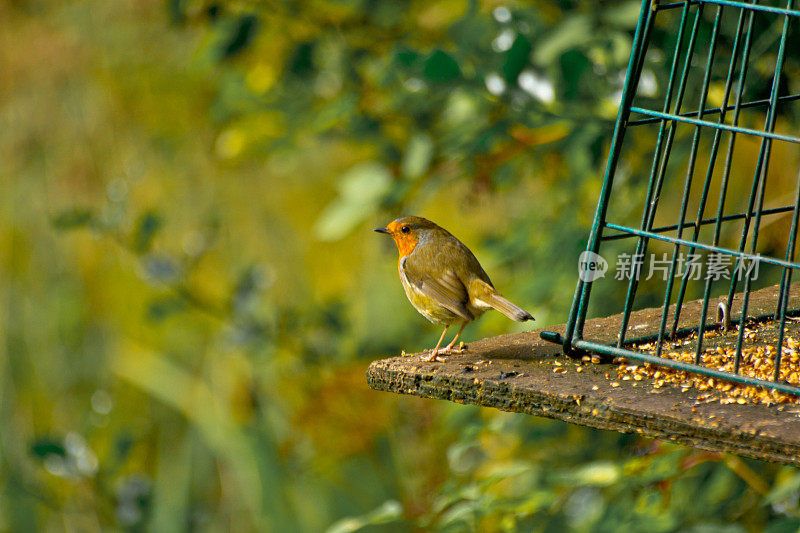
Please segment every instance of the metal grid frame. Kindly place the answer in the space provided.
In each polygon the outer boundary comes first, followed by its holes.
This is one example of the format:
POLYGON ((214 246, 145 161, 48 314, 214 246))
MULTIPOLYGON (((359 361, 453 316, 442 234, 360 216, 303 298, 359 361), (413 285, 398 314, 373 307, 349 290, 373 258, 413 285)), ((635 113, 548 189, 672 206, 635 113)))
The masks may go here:
MULTIPOLYGON (((800 30, 800 12, 794 8, 795 0, 787 0, 785 8, 728 0, 688 0, 662 3, 657 0, 643 0, 624 83, 605 173, 586 251, 599 253, 603 242, 629 238, 637 239, 636 251, 643 256, 651 239, 673 244, 673 250, 659 325, 655 355, 634 350, 631 345, 646 339, 627 339, 629 322, 639 282, 634 274, 628 283, 618 341, 612 345, 585 339, 583 333, 593 281, 578 281, 564 336, 543 331, 542 338, 562 344, 565 352, 570 355, 587 351, 607 356, 617 356, 800 395, 800 387, 779 381, 782 349, 777 349, 773 380, 758 379, 739 373, 745 328, 738 327, 734 372, 727 372, 702 365, 703 337, 710 327, 707 322, 712 281, 705 279, 700 322, 695 326, 679 328, 680 315, 687 288, 687 277, 684 273, 673 302, 675 272, 679 249, 700 250, 733 256, 737 267, 741 262, 758 261, 779 267, 782 271, 775 313, 768 316, 779 322, 777 346, 783 347, 787 315, 798 311, 787 309, 792 274, 800 265, 795 259, 795 245, 800 215, 800 168, 793 205, 764 209, 766 182, 773 141, 800 144, 800 137, 774 132, 779 105, 800 99, 800 94, 779 96, 780 78, 787 50, 786 44, 790 26, 800 30), (658 132, 640 226, 634 227, 608 222, 607 213, 626 130, 646 124, 658 125, 658 132), (655 21, 660 12, 681 9, 680 21, 663 104, 659 111, 633 105, 655 21), (750 101, 742 101, 751 56, 755 15, 783 18, 769 98, 750 101), (654 228, 655 217, 677 128, 681 124, 694 125, 678 223, 654 228), (760 146, 746 211, 725 215, 724 210, 736 137, 742 135, 760 139, 760 146), (722 29, 723 10, 738 10, 738 19, 732 43, 721 107, 706 108, 713 65, 722 29), (698 105, 695 111, 683 111, 688 78, 697 52, 698 29, 703 21, 705 9, 714 10, 698 105), (784 258, 757 254, 762 217, 791 212, 791 225, 784 258), (702 131, 714 132, 697 213, 693 220, 686 220, 702 131), (697 332, 694 363, 686 363, 661 356, 665 340, 692 332, 697 332), (704 215, 723 135, 728 137, 716 211, 713 216, 704 215), (720 235, 723 222, 744 223, 737 249, 720 246, 720 235), (740 111, 751 108, 766 108, 766 114, 763 129, 740 127, 740 111), (699 242, 701 228, 713 224, 712 242, 699 242), (667 321, 671 303, 675 303, 672 324, 667 321)), ((744 280, 739 318, 730 321, 740 326, 748 318, 765 319, 747 315, 752 272, 748 269, 744 280)), ((732 304, 737 288, 737 277, 732 275, 727 300, 732 304)))

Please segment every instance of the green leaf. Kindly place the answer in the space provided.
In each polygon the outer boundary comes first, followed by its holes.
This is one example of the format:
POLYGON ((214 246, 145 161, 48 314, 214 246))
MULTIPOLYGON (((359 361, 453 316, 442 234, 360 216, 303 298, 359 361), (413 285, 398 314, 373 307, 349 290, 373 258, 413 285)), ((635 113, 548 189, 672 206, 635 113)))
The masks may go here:
POLYGON ((447 454, 448 463, 452 471, 457 474, 465 474, 474 470, 481 465, 486 458, 486 454, 477 442, 468 442, 464 443, 457 443, 453 445, 448 449, 447 454))
POLYGON ((139 217, 134 236, 133 249, 138 253, 142 253, 147 252, 150 248, 154 237, 162 226, 162 221, 159 215, 152 210, 148 210, 139 217))
POLYGON ((569 50, 560 57, 560 66, 563 90, 562 98, 575 99, 580 96, 581 80, 583 76, 590 68, 590 62, 584 53, 579 50, 569 50))
POLYGON ((558 57, 568 50, 577 48, 591 40, 594 36, 594 27, 590 18, 582 15, 570 16, 556 29, 538 42, 533 53, 534 62, 543 66, 552 64, 558 57))
POLYGON ((82 207, 73 207, 58 214, 52 218, 51 223, 53 227, 59 230, 71 230, 86 226, 92 222, 94 214, 91 209, 82 207))
POLYGON ((476 520, 476 515, 481 511, 488 507, 488 501, 484 500, 469 500, 456 503, 443 513, 438 523, 439 527, 453 526, 460 523, 462 530, 469 530, 468 526, 474 524, 476 520))
POLYGON ((434 148, 434 143, 430 135, 423 133, 417 133, 410 138, 402 164, 402 173, 405 177, 412 178, 418 178, 427 171, 433 158, 434 148))
POLYGON ((243 50, 251 43, 258 31, 258 20, 255 15, 249 14, 245 14, 230 23, 228 29, 229 33, 227 37, 221 45, 218 54, 221 59, 227 59, 237 54, 243 50))
POLYGON ((172 296, 160 298, 149 303, 147 311, 147 315, 150 320, 158 322, 167 318, 172 315, 182 311, 186 309, 186 304, 184 301, 172 296))
POLYGON ((641 2, 637 0, 633 0, 617 5, 606 7, 601 11, 600 16, 601 20, 607 24, 622 28, 631 29, 636 26, 640 14, 641 6, 641 2))
POLYGON ((515 82, 520 73, 529 63, 529 58, 532 48, 530 41, 524 35, 518 34, 510 49, 505 54, 505 61, 502 68, 504 78, 509 82, 515 82))
POLYGON ((586 464, 571 471, 560 473, 554 477, 563 483, 573 486, 610 486, 619 481, 622 475, 621 468, 613 462, 607 461, 598 461, 586 464))
POLYGON ((339 185, 339 197, 326 208, 315 223, 315 232, 320 240, 333 241, 341 239, 357 225, 365 220, 369 215, 375 211, 391 188, 392 182, 392 177, 388 168, 381 163, 370 161, 355 166, 342 176, 339 185))
POLYGON ((404 67, 410 67, 416 64, 421 58, 421 54, 409 48, 402 47, 396 51, 394 59, 397 64, 404 67))
POLYGON ((349 533, 357 531, 367 526, 374 525, 380 525, 395 522, 402 518, 403 509, 401 504, 395 500, 388 500, 377 508, 359 517, 353 517, 341 519, 332 525, 327 529, 327 533, 349 533))
POLYGON ((62 457, 66 457, 66 450, 62 442, 49 437, 40 437, 31 444, 31 452, 39 458, 44 458, 50 455, 57 455, 62 457))
POLYGON ((632 45, 632 40, 629 34, 621 33, 614 33, 609 36, 609 52, 610 58, 614 65, 625 65, 631 53, 632 45))
POLYGON ((773 486, 765 499, 765 503, 774 504, 786 501, 800 493, 800 473, 787 468, 784 473, 773 486))
POLYGON ((314 46, 313 42, 302 42, 297 45, 288 62, 288 70, 299 77, 308 77, 313 73, 314 69, 313 60, 314 46))
POLYGON ((433 82, 443 83, 450 82, 460 77, 461 71, 457 62, 452 56, 441 50, 436 50, 430 54, 425 62, 423 74, 427 79, 433 82))

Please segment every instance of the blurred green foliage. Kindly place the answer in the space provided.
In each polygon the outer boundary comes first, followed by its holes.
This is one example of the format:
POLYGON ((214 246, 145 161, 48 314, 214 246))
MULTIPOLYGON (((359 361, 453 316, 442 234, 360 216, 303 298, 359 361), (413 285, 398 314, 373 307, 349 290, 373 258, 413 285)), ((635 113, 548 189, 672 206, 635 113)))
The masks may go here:
MULTIPOLYGON (((408 304, 397 281, 391 245, 367 231, 403 213, 426 215, 450 229, 475 250, 497 285, 545 325, 564 321, 575 283, 575 259, 586 241, 639 2, 339 1, 282 2, 154 0, 134 2, 0 2, 0 335, 0 530, 302 531, 411 530, 468 531, 792 531, 800 526, 798 470, 702 452, 538 418, 372 392, 363 374, 371 358, 429 347, 437 334, 408 304)), ((630 157, 620 198, 636 198, 648 157, 644 147, 641 159, 630 157)), ((468 327, 465 340, 522 328, 497 314, 468 327)), ((671 47, 674 32, 666 24, 657 28, 656 49, 671 47)), ((664 92, 662 72, 647 70, 652 98, 664 92)), ((616 212, 635 218, 633 202, 616 212)), ((765 58, 772 32, 761 32, 765 58)))

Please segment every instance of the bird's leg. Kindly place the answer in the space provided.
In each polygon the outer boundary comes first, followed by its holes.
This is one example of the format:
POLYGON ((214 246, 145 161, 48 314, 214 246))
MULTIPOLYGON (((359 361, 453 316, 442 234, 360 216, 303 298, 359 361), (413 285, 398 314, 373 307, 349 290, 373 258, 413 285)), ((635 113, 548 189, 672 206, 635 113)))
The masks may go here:
POLYGON ((439 360, 438 356, 439 354, 439 349, 442 342, 448 329, 449 329, 449 325, 445 327, 445 328, 436 346, 429 355, 422 357, 422 361, 426 362, 435 361, 439 360))
MULTIPOLYGON (((454 346, 457 340, 467 324, 467 322, 464 322, 458 332, 454 338, 442 351, 444 353, 448 353, 454 350, 454 346)), ((464 350, 458 348, 456 351, 460 352, 464 350)))

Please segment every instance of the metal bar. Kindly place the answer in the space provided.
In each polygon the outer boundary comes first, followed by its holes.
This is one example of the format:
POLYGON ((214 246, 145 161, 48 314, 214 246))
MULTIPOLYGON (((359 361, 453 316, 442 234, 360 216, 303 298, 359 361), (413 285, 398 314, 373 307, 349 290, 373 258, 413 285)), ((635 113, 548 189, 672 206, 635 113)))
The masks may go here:
MULTIPOLYGON (((745 215, 741 238, 737 249, 741 252, 744 250, 748 234, 751 216, 756 215, 752 211, 758 186, 765 146, 765 140, 762 141, 757 162, 757 166, 749 197, 747 209, 745 215)), ((729 303, 729 313, 733 311, 730 307, 732 304, 737 282, 735 275, 731 280, 728 293, 727 302, 729 303)), ((741 359, 741 342, 737 342, 736 358, 734 372, 738 372, 741 359)), ((745 70, 748 64, 746 60, 743 66, 743 70, 740 76, 740 94, 744 87, 745 70)), ((752 15, 749 28, 752 35, 752 15)), ((732 156, 732 146, 729 146, 729 156, 732 156)), ((738 258, 735 265, 738 269, 739 263, 738 258)), ((732 142, 735 137, 735 133, 732 133, 732 142)))
MULTIPOLYGON (((777 341, 777 349, 775 363, 775 367, 773 379, 777 382, 780 378, 780 367, 783 350, 783 343, 785 334, 786 314, 786 308, 788 304, 788 293, 793 271, 792 269, 784 269, 782 279, 782 283, 779 295, 778 303, 780 316, 779 333, 777 341)), ((797 234, 796 218, 795 216, 793 231, 795 238, 797 234)), ((794 254, 794 250, 792 250, 792 259, 794 254)))
POLYGON ((575 348, 616 357, 623 357, 635 360, 708 376, 729 381, 776 390, 789 394, 800 395, 800 387, 731 373, 703 366, 674 360, 631 350, 584 340, 578 340, 574 342, 575 348))
POLYGON ((660 4, 657 0, 656 2, 655 0, 653 8, 657 11, 672 9, 679 7, 685 7, 687 4, 690 5, 694 2, 689 1, 689 2, 684 1, 676 2, 672 2, 664 4, 660 4))
POLYGON ((758 130, 725 124, 718 124, 713 122, 700 120, 675 114, 666 113, 635 107, 631 107, 631 112, 671 120, 707 127, 758 136, 770 139, 800 144, 800 138, 793 136, 758 130))
MULTIPOLYGON (((774 374, 773 379, 777 382, 780 378, 780 367, 783 350, 783 345, 785 333, 786 317, 786 307, 788 304, 788 294, 793 272, 792 269, 783 268, 775 318, 780 320, 774 366, 774 374)), ((798 229, 798 220, 800 213, 800 174, 799 172, 794 207, 785 258, 793 262, 795 253, 795 247, 798 229)), ((784 30, 788 32, 788 18, 784 30)))
MULTIPOLYGON (((793 10, 755 4, 749 4, 742 2, 727 0, 692 0, 687 2, 692 5, 709 4, 713 4, 738 8, 753 11, 757 11, 781 15, 796 16, 800 17, 800 11, 793 10)), ((685 2, 674 2, 663 4, 656 3, 655 10, 661 10, 670 9, 683 6, 685 2)))
MULTIPOLYGON (((772 143, 770 138, 762 139, 756 182, 761 184, 758 187, 758 205, 754 219, 751 244, 751 253, 755 253, 757 244, 768 174, 772 143)), ((772 131, 776 122, 777 108, 776 101, 780 83, 780 76, 785 55, 785 46, 788 32, 790 17, 785 16, 776 61, 773 80, 770 95, 770 105, 766 119, 765 130, 772 131)), ((737 355, 741 352, 744 333, 744 325, 747 315, 747 310, 749 299, 751 279, 750 271, 748 269, 745 279, 742 302, 742 323, 739 328, 736 346, 737 355)), ((787 0, 787 8, 792 7, 794 0, 787 0)), ((732 276, 732 287, 735 286, 736 276, 732 276)), ((746 228, 743 236, 746 238, 746 228)), ((777 352, 781 351, 780 345, 777 352)), ((733 297, 729 296, 729 302, 733 297)))
MULTIPOLYGON (((724 169, 720 185, 720 190, 717 211, 717 220, 715 224, 712 242, 715 246, 719 244, 721 229, 722 217, 733 158, 733 154, 736 138, 736 132, 731 132, 729 140, 724 169)), ((742 66, 739 73, 737 94, 733 118, 733 126, 738 125, 748 67, 751 50, 752 36, 755 12, 751 11, 748 14, 748 24, 746 32, 745 46, 742 55, 742 66)), ((710 297, 712 281, 709 277, 706 281, 703 298, 706 302, 710 297)), ((737 350, 735 356, 734 373, 738 373, 741 361, 741 350, 737 350)), ((732 312, 733 300, 729 299, 727 303, 729 317, 732 312)), ((749 211, 743 218, 752 216, 749 211)), ((732 63, 736 54, 732 53, 732 63)), ((737 33, 737 42, 739 35, 737 33)))
MULTIPOLYGON (((677 233, 678 239, 682 237, 692 183, 700 139, 701 129, 698 125, 694 131, 685 180, 677 233)), ((698 107, 699 118, 703 117, 702 111, 705 107, 708 91, 719 34, 719 29, 723 8, 718 5, 712 31, 711 42, 708 53, 698 107)), ((663 308, 659 333, 659 342, 657 348, 657 355, 661 356, 661 350, 673 284, 676 264, 681 245, 675 244, 666 285, 663 308)), ((698 219, 701 219, 708 192, 709 181, 707 177, 704 187, 698 219)), ((699 342, 695 358, 695 364, 699 363, 701 344, 699 342)), ((702 331, 705 314, 702 314, 698 332, 702 331)), ((676 306, 675 319, 679 316, 680 305, 676 306)), ((698 339, 702 334, 698 333, 698 339)))
MULTIPOLYGON (((599 250, 600 240, 613 182, 614 174, 621 150, 632 98, 639 80, 635 74, 640 55, 643 62, 644 50, 643 44, 645 33, 649 34, 649 30, 655 15, 649 8, 651 0, 642 0, 639 19, 636 28, 622 92, 620 106, 612 138, 606 169, 590 234, 587 250, 595 253, 599 250)), ((576 325, 578 325, 577 336, 581 337, 588 304, 588 299, 591 285, 579 279, 576 288, 571 309, 565 329, 563 349, 569 354, 572 350, 572 344, 576 335, 576 325)))
MULTIPOLYGON (((744 213, 726 215, 711 219, 705 219, 700 222, 700 225, 716 224, 717 222, 721 222, 739 220, 748 216, 744 213)), ((767 209, 762 212, 762 216, 784 213, 793 211, 794 207, 789 206, 767 209)), ((617 234, 605 235, 601 238, 604 241, 619 240, 619 239, 635 237, 635 235, 628 233, 615 233, 617 234)), ((649 230, 654 233, 662 233, 676 230, 678 226, 676 223, 675 225, 663 226, 649 230)), ((697 222, 688 222, 683 226, 688 227, 694 227, 697 222)), ((752 212, 751 216, 756 213, 752 212)))
MULTIPOLYGON (((785 329, 786 314, 785 312, 788 301, 788 296, 789 288, 793 271, 787 268, 783 268, 778 301, 775 318, 780 317, 780 323, 778 333, 774 380, 777 381, 780 377, 780 365, 783 348, 783 344, 785 329)), ((796 189, 795 203, 785 258, 788 261, 794 261, 795 247, 798 230, 798 220, 800 217, 800 172, 796 189)))
POLYGON ((738 8, 746 10, 758 11, 763 12, 782 15, 800 17, 800 11, 797 11, 790 8, 781 8, 756 4, 751 4, 743 2, 731 0, 699 0, 703 3, 713 4, 738 8))
POLYGON ((623 226, 612 223, 606 223, 605 227, 627 232, 639 236, 663 241, 675 244, 679 244, 688 246, 692 245, 698 248, 712 252, 716 252, 741 258, 756 260, 762 263, 765 263, 792 268, 800 269, 800 263, 786 261, 768 256, 757 255, 749 253, 711 245, 699 242, 694 242, 684 239, 678 239, 651 232, 623 226))
MULTIPOLYGON (((629 117, 629 110, 635 96, 644 63, 650 35, 654 23, 655 15, 654 11, 648 10, 647 15, 647 21, 639 48, 636 62, 629 65, 629 69, 632 69, 633 74, 632 79, 637 80, 636 85, 628 95, 627 100, 621 100, 621 105, 625 107, 628 111, 623 118, 625 122, 622 136, 627 129, 626 125, 629 117)), ((577 327, 578 331, 583 331, 586 314, 585 312, 578 318, 577 327)), ((585 287, 583 296, 587 304, 591 291, 591 282, 585 287)), ((603 225, 598 228, 601 233, 598 237, 602 238, 603 225)), ((599 251, 600 242, 597 242, 597 250, 599 251)), ((620 154, 622 147, 622 143, 619 147, 620 154)))
MULTIPOLYGON (((632 126, 644 125, 661 122, 663 118, 648 118, 629 121, 627 125, 632 126)), ((741 109, 763 106, 769 104, 769 99, 763 99, 739 104, 741 109)), ((702 110, 704 115, 711 115, 732 110, 736 107, 734 106, 725 106, 702 110)), ((800 100, 800 94, 778 97, 778 103, 785 103, 800 100)), ((678 114, 683 117, 694 117, 698 115, 698 111, 687 112, 678 114)))
MULTIPOLYGON (((666 136, 666 141, 663 141, 664 130, 667 126, 663 122, 659 132, 656 148, 653 157, 653 163, 641 224, 642 230, 649 230, 653 225, 658 202, 675 134, 675 123, 670 123, 666 136), (662 155, 661 151, 662 141, 664 142, 664 151, 662 155)), ((632 269, 628 286, 618 340, 618 346, 623 345, 635 295, 638 287, 640 264, 637 264, 647 251, 647 239, 639 239, 632 261, 632 269)), ((676 97, 675 106, 675 112, 679 114, 685 92, 686 82, 693 57, 698 27, 702 16, 702 6, 696 11, 676 97)), ((688 3, 682 13, 679 32, 672 63, 669 86, 663 108, 666 112, 671 104, 671 96, 674 85, 674 77, 679 61, 683 35, 689 10, 688 3)))
MULTIPOLYGON (((721 130, 715 130, 709 157, 709 161, 695 223, 693 225, 692 241, 698 241, 704 212, 708 197, 721 139, 721 130)), ((744 25, 745 11, 740 9, 736 29, 735 38, 727 73, 723 101, 723 108, 726 109, 730 97, 743 25, 744 25)), ((704 294, 697 334, 697 346, 695 363, 699 363, 710 294, 710 276, 706 283, 706 290, 704 294)), ((677 330, 681 310, 688 283, 687 270, 682 278, 677 297, 672 331, 677 330)), ((718 123, 724 122, 726 111, 722 111, 719 115, 718 123)), ((690 258, 695 251, 695 247, 690 247, 688 253, 690 258)), ((702 118, 702 106, 698 116, 702 118)), ((718 13, 718 17, 722 8, 720 5, 718 13)), ((662 317, 666 320, 666 312, 662 317)), ((720 199, 725 199, 723 194, 720 199)))
MULTIPOLYGON (((644 335, 626 340, 626 345, 649 343, 653 342, 657 340, 657 334, 652 334, 648 335, 644 335)), ((684 337, 695 332, 696 326, 692 325, 679 328, 677 331, 676 338, 684 337)), ((774 318, 774 314, 770 312, 765 314, 757 315, 750 318, 755 322, 763 322, 774 318)), ((800 313, 800 309, 794 309, 786 311, 787 316, 796 316, 800 313)), ((735 324, 738 325, 741 321, 741 316, 737 319, 731 318, 731 325, 735 324)), ((714 325, 718 326, 720 324, 716 323, 714 325)))
MULTIPOLYGON (((631 90, 620 97, 620 109, 629 110, 632 103, 641 74, 648 42, 654 19, 654 13, 647 11, 647 21, 645 25, 638 50, 638 55, 634 55, 632 47, 632 55, 626 73, 626 84, 629 77, 632 81, 631 90)), ((582 336, 592 285, 590 281, 583 288, 579 304, 584 311, 578 314, 575 326, 579 336, 582 336)), ((625 111, 624 115, 620 114, 617 120, 623 120, 622 127, 620 131, 620 141, 616 149, 617 156, 621 153, 626 126, 630 111, 625 111)), ((608 197, 602 210, 604 219, 608 206, 608 197)), ((601 233, 597 237, 601 240, 603 227, 601 223, 598 229, 601 233)), ((595 254, 599 249, 599 239, 595 247, 595 254)), ((614 169, 609 177, 613 180, 614 169)), ((611 187, 608 192, 610 198, 611 187)), ((613 186, 613 181, 608 186, 613 186)))

